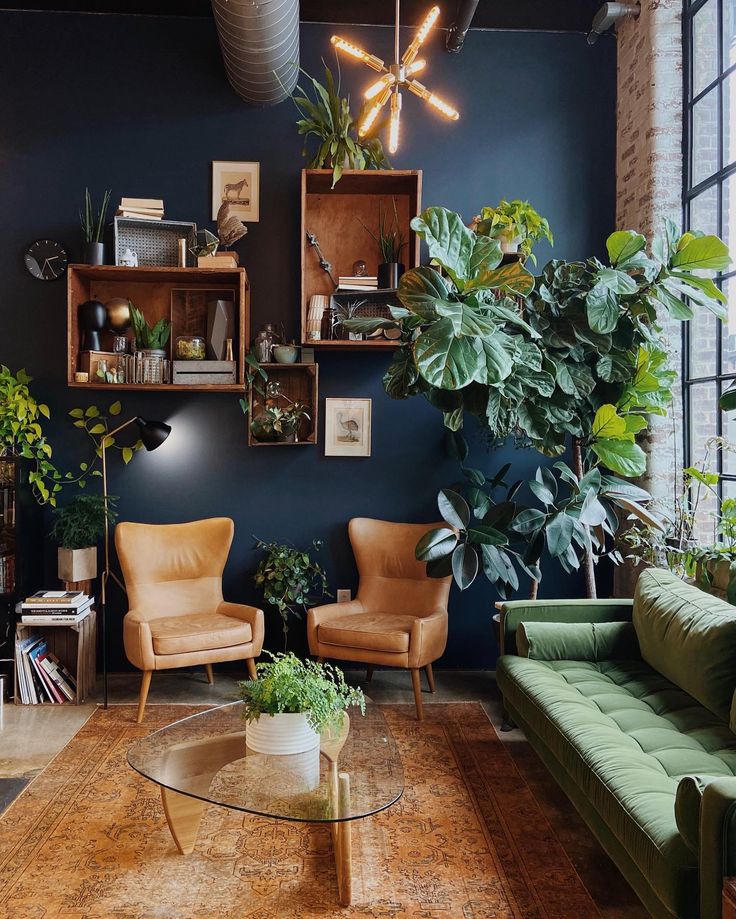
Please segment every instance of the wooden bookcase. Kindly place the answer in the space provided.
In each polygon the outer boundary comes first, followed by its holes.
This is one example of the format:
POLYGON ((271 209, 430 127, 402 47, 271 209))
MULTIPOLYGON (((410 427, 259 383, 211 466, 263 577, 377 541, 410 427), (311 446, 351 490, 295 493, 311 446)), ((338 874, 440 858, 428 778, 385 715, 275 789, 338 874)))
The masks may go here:
MULTIPOLYGON (((268 375, 268 381, 279 381, 283 393, 289 400, 302 402, 310 407, 311 421, 303 420, 297 433, 297 441, 259 441, 254 438, 249 425, 253 419, 264 406, 264 397, 252 387, 249 394, 248 437, 248 445, 258 447, 315 445, 317 441, 318 421, 318 367, 317 363, 291 364, 270 363, 261 365, 268 375)), ((261 382, 265 390, 266 383, 261 382)))
MULTIPOLYGON (((242 392, 245 384, 245 354, 249 343, 250 293, 245 268, 197 268, 69 265, 68 274, 67 333, 68 337, 67 369, 69 386, 89 389, 179 391, 242 392), (171 336, 167 346, 169 359, 178 334, 205 334, 207 321, 203 297, 196 294, 221 293, 235 303, 236 339, 233 343, 236 362, 236 382, 232 384, 158 384, 106 383, 96 380, 85 383, 76 383, 74 375, 78 368, 82 334, 78 321, 78 307, 85 302, 93 299, 103 303, 114 297, 128 298, 143 313, 150 326, 162 317, 172 320, 171 336), (187 291, 191 296, 184 304, 172 297, 173 291, 187 291)), ((103 331, 101 337, 103 350, 111 350, 113 332, 103 331)))
POLYGON ((314 347, 338 350, 389 350, 397 347, 397 343, 383 339, 357 341, 337 340, 307 340, 307 317, 309 298, 314 295, 330 295, 334 292, 329 277, 320 266, 316 251, 307 241, 307 233, 316 235, 324 256, 331 264, 333 277, 352 275, 354 262, 359 259, 366 260, 369 275, 375 275, 380 257, 378 247, 363 225, 376 232, 379 208, 392 218, 395 200, 400 228, 409 241, 402 258, 407 269, 419 266, 420 240, 410 227, 410 220, 421 212, 422 171, 386 170, 346 170, 332 190, 332 170, 303 170, 301 192, 301 333, 302 343, 314 347))

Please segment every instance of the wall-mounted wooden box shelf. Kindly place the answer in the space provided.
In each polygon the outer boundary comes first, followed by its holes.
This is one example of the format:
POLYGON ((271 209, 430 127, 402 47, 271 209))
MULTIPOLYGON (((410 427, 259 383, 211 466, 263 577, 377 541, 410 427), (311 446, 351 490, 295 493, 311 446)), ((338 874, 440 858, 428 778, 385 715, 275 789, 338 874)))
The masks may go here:
MULTIPOLYGON (((109 390, 243 392, 245 384, 245 354, 249 339, 249 286, 245 269, 153 267, 135 267, 71 265, 68 270, 68 385, 72 387, 109 390), (150 326, 162 317, 172 320, 171 336, 167 347, 169 359, 177 336, 184 334, 206 334, 206 299, 208 294, 219 295, 234 302, 236 331, 233 346, 236 363, 236 382, 232 384, 159 384, 105 383, 98 380, 82 383, 75 382, 74 375, 78 368, 82 334, 78 320, 78 307, 89 299, 104 302, 114 297, 128 298, 142 312, 150 326)), ((101 332, 101 350, 112 350, 113 332, 101 332)), ((130 329, 126 335, 132 338, 130 329)))
POLYGON ((310 346, 338 350, 389 350, 396 347, 396 343, 382 339, 354 341, 344 340, 307 340, 307 317, 309 300, 312 295, 331 295, 334 287, 320 265, 316 250, 307 241, 307 233, 316 235, 324 257, 331 263, 333 277, 353 275, 353 263, 361 259, 366 262, 368 275, 375 275, 380 258, 378 246, 362 224, 377 234, 379 206, 388 219, 393 221, 393 204, 395 200, 400 229, 409 243, 402 254, 406 269, 419 266, 420 241, 409 225, 412 218, 421 212, 422 171, 382 170, 347 170, 332 190, 332 170, 303 170, 301 196, 301 251, 302 255, 301 314, 302 342, 310 346))
MULTIPOLYGON (((261 365, 268 376, 268 382, 278 382, 281 386, 281 391, 286 399, 276 400, 276 404, 283 408, 287 406, 289 400, 306 404, 309 408, 310 421, 303 420, 300 426, 295 440, 279 441, 258 441, 253 437, 250 427, 251 421, 264 408, 264 397, 252 387, 249 396, 248 433, 248 445, 256 447, 313 445, 317 443, 318 419, 318 364, 291 364, 269 363, 261 365)), ((265 391, 268 384, 260 380, 265 391)))

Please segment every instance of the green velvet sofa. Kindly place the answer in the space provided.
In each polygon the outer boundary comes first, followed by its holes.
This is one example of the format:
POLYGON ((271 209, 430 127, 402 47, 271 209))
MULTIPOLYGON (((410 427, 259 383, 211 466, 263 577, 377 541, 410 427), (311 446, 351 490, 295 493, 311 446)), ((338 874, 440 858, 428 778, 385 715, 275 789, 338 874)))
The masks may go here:
POLYGON ((651 569, 640 576, 634 600, 512 601, 502 606, 502 653, 497 666, 497 679, 508 715, 520 728, 655 919, 719 919, 723 878, 736 872, 736 608, 663 571, 651 569))

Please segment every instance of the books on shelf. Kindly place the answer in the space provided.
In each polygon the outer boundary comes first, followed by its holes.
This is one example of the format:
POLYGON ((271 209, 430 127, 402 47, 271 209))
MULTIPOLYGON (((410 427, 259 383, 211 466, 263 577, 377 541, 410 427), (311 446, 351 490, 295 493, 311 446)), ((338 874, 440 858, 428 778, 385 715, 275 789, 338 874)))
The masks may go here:
POLYGON ((38 591, 19 605, 22 624, 51 625, 68 625, 78 623, 88 615, 94 599, 80 591, 38 591))
POLYGON ((378 290, 377 276, 338 276, 338 291, 359 291, 378 290))
POLYGON ((164 203, 162 199, 122 197, 121 201, 116 213, 117 216, 129 217, 138 219, 157 220, 163 219, 164 213, 164 203))
POLYGON ((80 605, 89 598, 82 590, 62 591, 53 591, 38 590, 24 601, 24 606, 32 606, 47 607, 80 605))
POLYGON ((76 681, 67 668, 63 666, 57 657, 49 652, 46 638, 37 634, 33 634, 25 638, 16 639, 16 664, 18 685, 21 701, 25 704, 38 704, 47 701, 53 703, 73 702, 76 697, 76 681))

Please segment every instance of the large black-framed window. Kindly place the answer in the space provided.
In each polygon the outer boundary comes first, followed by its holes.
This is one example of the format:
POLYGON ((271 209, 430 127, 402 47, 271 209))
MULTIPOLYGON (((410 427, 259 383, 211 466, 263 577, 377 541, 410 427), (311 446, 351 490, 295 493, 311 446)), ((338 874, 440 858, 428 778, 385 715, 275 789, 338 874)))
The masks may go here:
MULTIPOLYGON (((686 227, 720 235, 728 244, 733 255, 736 249, 736 0, 685 0, 683 13, 684 87, 684 218, 686 227)), ((717 400, 736 378, 736 274, 735 270, 720 275, 717 281, 731 303, 727 322, 720 323, 712 316, 700 315, 685 326, 683 357, 685 464, 700 463, 708 438, 722 436, 736 444, 736 419, 720 412, 717 400)), ((721 474, 719 488, 723 497, 736 497, 736 453, 724 451, 716 454, 712 467, 721 474)), ((705 502, 699 515, 699 535, 713 539, 713 502, 705 502)))

